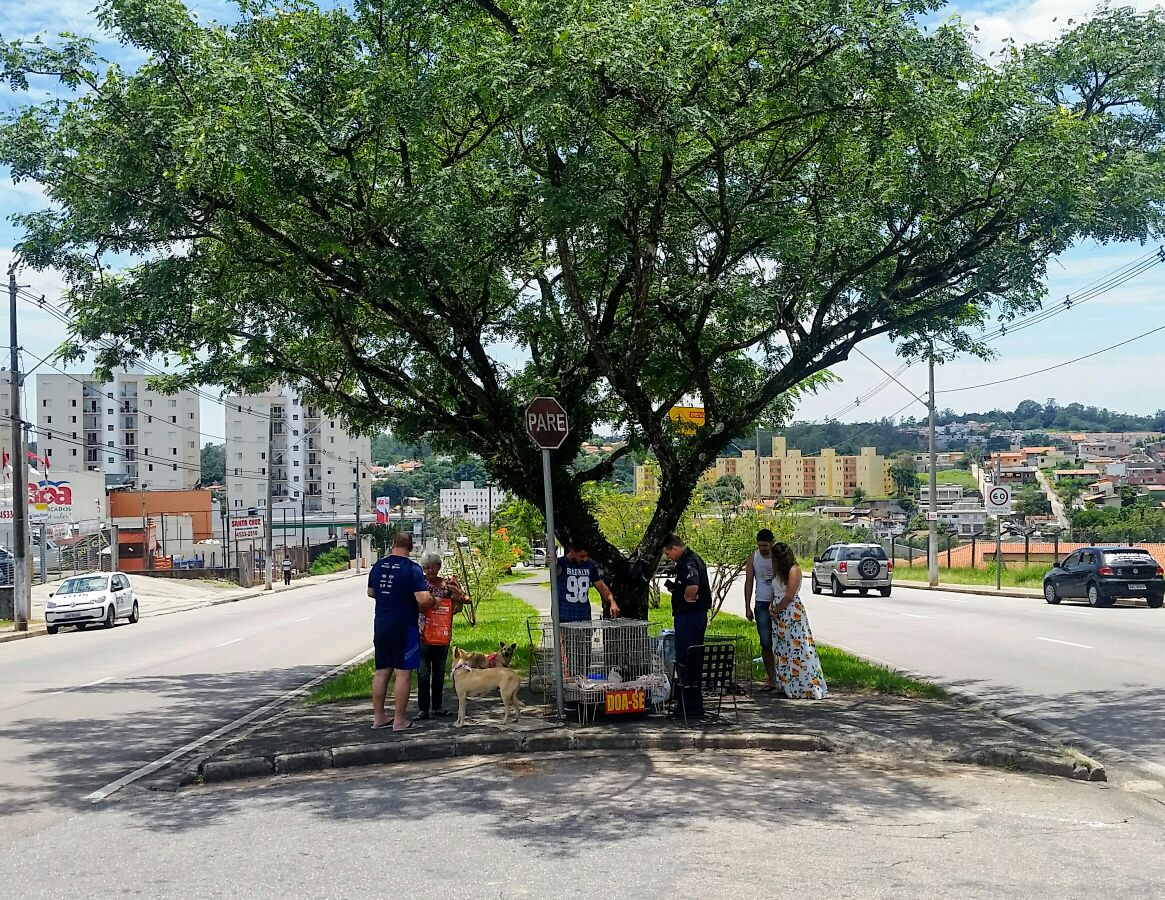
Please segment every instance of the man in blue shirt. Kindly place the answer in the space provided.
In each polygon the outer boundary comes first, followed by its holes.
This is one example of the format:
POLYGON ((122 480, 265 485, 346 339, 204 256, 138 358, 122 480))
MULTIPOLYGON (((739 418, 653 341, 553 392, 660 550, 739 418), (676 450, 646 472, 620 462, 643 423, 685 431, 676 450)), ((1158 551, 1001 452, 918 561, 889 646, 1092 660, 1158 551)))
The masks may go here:
POLYGON ((419 667, 420 649, 418 618, 421 609, 429 609, 435 605, 421 567, 409 558, 413 545, 411 532, 398 532, 394 538, 390 555, 376 562, 369 572, 368 596, 375 599, 374 636, 374 674, 372 696, 374 715, 373 729, 381 729, 392 725, 394 732, 411 728, 414 723, 405 717, 412 684, 412 671, 419 667), (386 717, 385 704, 389 676, 395 671, 394 698, 394 716, 391 721, 386 717))
MULTIPOLYGON (((572 540, 567 547, 567 552, 556 560, 557 596, 560 623, 589 622, 592 618, 589 593, 592 586, 598 591, 612 618, 619 617, 620 610, 598 567, 589 558, 589 550, 572 540)), ((587 676, 591 663, 591 633, 589 629, 563 628, 561 632, 564 655, 564 677, 587 676)))

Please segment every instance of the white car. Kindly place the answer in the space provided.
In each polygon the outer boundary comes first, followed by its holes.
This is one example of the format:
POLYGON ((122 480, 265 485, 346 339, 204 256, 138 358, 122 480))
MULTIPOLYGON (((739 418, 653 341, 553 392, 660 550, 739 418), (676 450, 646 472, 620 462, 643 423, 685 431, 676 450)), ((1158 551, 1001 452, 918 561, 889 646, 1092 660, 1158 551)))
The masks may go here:
POLYGON ((45 611, 45 618, 48 634, 56 634, 60 627, 72 625, 81 628, 89 624, 101 623, 105 628, 112 628, 117 620, 123 618, 133 624, 139 621, 139 605, 128 577, 123 572, 97 573, 74 576, 64 580, 56 591, 50 594, 45 611))

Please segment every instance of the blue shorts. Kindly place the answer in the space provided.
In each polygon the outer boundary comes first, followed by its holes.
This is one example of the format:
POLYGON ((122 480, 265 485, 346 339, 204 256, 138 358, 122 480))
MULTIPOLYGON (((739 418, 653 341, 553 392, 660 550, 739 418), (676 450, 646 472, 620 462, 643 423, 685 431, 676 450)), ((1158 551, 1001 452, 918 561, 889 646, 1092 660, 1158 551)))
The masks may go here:
POLYGON ((417 623, 409 625, 381 628, 374 633, 374 666, 376 670, 388 669, 417 670, 420 664, 420 644, 417 623))
POLYGON ((762 650, 772 651, 773 647, 773 623, 770 611, 771 603, 757 603, 754 608, 754 617, 762 650))

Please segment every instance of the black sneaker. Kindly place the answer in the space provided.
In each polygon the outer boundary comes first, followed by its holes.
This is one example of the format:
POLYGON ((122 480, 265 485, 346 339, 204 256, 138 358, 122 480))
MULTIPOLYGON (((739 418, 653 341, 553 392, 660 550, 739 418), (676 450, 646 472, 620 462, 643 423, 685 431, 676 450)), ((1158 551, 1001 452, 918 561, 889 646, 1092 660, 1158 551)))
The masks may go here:
POLYGON ((429 719, 430 715, 429 711, 423 710, 418 713, 414 718, 418 721, 424 721, 429 719))

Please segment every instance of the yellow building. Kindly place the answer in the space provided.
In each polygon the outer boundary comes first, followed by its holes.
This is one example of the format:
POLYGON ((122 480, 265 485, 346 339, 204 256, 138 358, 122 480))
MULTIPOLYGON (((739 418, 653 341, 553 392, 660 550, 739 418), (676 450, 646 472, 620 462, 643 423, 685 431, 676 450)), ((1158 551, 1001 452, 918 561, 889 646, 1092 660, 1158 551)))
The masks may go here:
MULTIPOLYGON (((894 488, 887 461, 872 447, 862 448, 859 454, 853 456, 839 455, 833 448, 825 448, 816 456, 803 456, 799 450, 787 448, 785 437, 773 437, 771 456, 756 457, 755 451, 743 451, 741 457, 722 457, 702 475, 702 482, 714 482, 723 476, 737 476, 742 480, 744 497, 748 499, 811 498, 850 498, 859 487, 870 499, 892 496, 894 488)), ((636 490, 655 492, 658 488, 654 472, 646 466, 637 466, 635 474, 636 490)))

